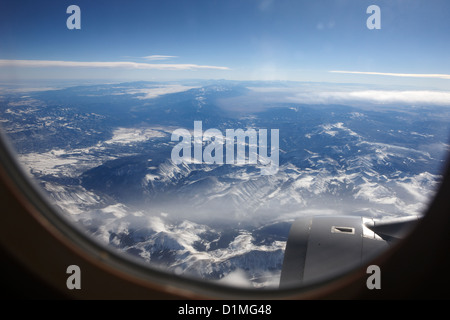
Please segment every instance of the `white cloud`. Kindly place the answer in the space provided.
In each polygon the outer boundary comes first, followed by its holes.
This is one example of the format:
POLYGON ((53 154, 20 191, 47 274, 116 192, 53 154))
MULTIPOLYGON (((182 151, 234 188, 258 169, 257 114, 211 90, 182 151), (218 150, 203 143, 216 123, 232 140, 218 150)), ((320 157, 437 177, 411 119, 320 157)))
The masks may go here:
POLYGON ((177 56, 161 55, 150 55, 148 56, 142 57, 143 59, 152 60, 150 61, 159 60, 166 60, 174 58, 178 58, 177 56))
POLYGON ((187 91, 198 87, 193 86, 171 85, 167 85, 167 86, 139 89, 133 89, 126 92, 129 94, 143 94, 143 96, 139 96, 136 98, 142 100, 146 99, 150 99, 163 95, 173 93, 177 93, 187 91))
POLYGON ((35 60, 0 60, 0 67, 68 67, 83 68, 81 67, 90 68, 122 68, 148 70, 191 70, 206 69, 225 70, 229 70, 229 67, 200 65, 192 64, 154 64, 130 62, 90 62, 68 61, 35 60))
POLYGON ((446 74, 417 74, 395 73, 390 73, 372 72, 350 71, 342 71, 334 70, 328 72, 332 73, 351 74, 370 75, 391 76, 396 77, 400 77, 421 78, 427 78, 446 79, 450 79, 450 75, 446 74))
POLYGON ((271 87, 249 87, 252 91, 256 92, 261 100, 272 101, 282 101, 311 104, 327 104, 336 103, 341 104, 368 103, 380 105, 385 104, 420 105, 429 105, 450 106, 450 91, 414 90, 361 90, 345 88, 337 88, 334 90, 328 87, 323 89, 317 88, 288 87, 283 88, 271 87))
POLYGON ((324 92, 319 94, 319 96, 327 100, 329 99, 337 101, 366 101, 378 104, 398 103, 405 104, 409 104, 446 105, 450 106, 450 92, 434 91, 394 91, 372 90, 366 90, 364 91, 338 92, 324 92))

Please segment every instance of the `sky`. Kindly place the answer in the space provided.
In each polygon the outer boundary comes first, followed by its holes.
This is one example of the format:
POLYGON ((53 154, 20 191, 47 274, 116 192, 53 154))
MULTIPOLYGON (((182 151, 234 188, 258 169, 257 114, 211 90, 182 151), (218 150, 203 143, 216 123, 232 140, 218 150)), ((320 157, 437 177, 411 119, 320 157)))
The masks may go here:
POLYGON ((23 79, 93 79, 150 80, 203 79, 263 80, 284 80, 330 82, 420 85, 430 87, 448 88, 450 83, 450 1, 446 0, 307 0, 135 0, 131 1, 103 0, 57 0, 0 0, 0 80, 23 79), (80 29, 68 30, 66 22, 71 15, 66 12, 69 5, 78 5, 81 11, 80 29), (366 11, 371 4, 380 7, 381 29, 368 29, 366 22, 371 15, 366 11))

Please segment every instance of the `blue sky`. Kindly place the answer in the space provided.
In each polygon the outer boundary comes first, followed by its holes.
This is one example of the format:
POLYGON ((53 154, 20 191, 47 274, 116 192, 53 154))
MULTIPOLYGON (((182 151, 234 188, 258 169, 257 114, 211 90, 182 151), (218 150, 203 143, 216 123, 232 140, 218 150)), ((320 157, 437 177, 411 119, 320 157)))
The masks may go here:
POLYGON ((0 2, 0 80, 13 77, 32 78, 162 80, 200 78, 212 78, 246 80, 288 80, 418 84, 448 86, 450 70, 450 0, 388 0, 384 1, 348 0, 176 0, 136 0, 130 1, 80 0, 62 1, 9 0, 0 2), (370 30, 366 27, 367 7, 374 4, 381 8, 381 30, 370 30), (81 8, 81 30, 67 30, 67 7, 74 4, 81 8), (358 73, 336 72, 329 71, 349 71, 358 73), (421 74, 433 75, 424 78, 421 74), (61 66, 54 66, 57 60, 61 66))

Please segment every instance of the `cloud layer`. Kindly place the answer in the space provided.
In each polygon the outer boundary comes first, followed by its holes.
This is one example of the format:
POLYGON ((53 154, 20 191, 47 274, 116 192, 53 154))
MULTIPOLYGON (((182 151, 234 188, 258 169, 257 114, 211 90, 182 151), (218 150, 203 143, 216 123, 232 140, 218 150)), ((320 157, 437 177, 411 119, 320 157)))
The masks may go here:
POLYGON ((122 68, 148 70, 195 70, 202 69, 225 70, 229 70, 229 67, 188 64, 151 64, 147 63, 125 62, 90 62, 68 61, 37 60, 0 60, 0 67, 63 67, 86 68, 122 68))
MULTIPOLYGON (((353 101, 367 102, 377 104, 396 104, 421 105, 433 105, 450 106, 450 92, 432 91, 398 91, 376 90, 362 90, 360 91, 338 92, 324 92, 318 93, 313 97, 309 96, 309 98, 314 98, 323 103, 347 103, 353 101)), ((303 97, 300 95, 296 97, 301 99, 303 97)))
POLYGON ((444 74, 416 74, 394 73, 390 73, 372 72, 350 71, 342 71, 334 70, 329 72, 333 73, 350 74, 371 75, 389 76, 398 77, 420 78, 426 78, 445 79, 450 79, 450 75, 444 74))
POLYGON ((290 87, 281 88, 271 87, 248 87, 252 92, 256 93, 256 99, 261 103, 286 101, 288 102, 312 104, 347 104, 351 105, 365 103, 363 104, 387 105, 391 104, 410 105, 427 105, 450 106, 450 91, 414 90, 359 90, 355 88, 340 88, 337 85, 334 89, 330 87, 320 88, 290 87))

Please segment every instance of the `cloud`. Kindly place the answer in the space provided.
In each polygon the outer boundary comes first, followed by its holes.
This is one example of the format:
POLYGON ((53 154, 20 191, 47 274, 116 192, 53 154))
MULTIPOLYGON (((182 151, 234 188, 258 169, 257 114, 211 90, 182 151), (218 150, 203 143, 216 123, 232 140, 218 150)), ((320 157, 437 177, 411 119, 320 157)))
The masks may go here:
POLYGON ((342 71, 334 70, 328 72, 332 73, 351 74, 372 75, 388 76, 399 77, 421 78, 427 78, 446 79, 450 79, 450 75, 446 74, 418 74, 396 73, 390 73, 372 72, 350 71, 342 71))
POLYGON ((142 95, 137 97, 138 100, 150 99, 163 95, 168 94, 182 92, 197 88, 199 88, 194 86, 172 85, 168 85, 166 86, 149 88, 128 90, 130 91, 126 92, 129 94, 143 94, 143 97, 142 95))
POLYGON ((190 64, 151 64, 147 63, 125 62, 90 62, 68 61, 35 60, 0 60, 0 67, 63 67, 86 68, 122 68, 146 70, 193 70, 204 69, 225 70, 229 70, 229 67, 217 66, 213 66, 190 64))
POLYGON ((260 103, 277 102, 284 101, 289 102, 311 104, 347 104, 351 105, 356 104, 366 103, 378 105, 397 104, 406 105, 427 105, 450 106, 450 91, 416 90, 361 90, 337 87, 333 88, 324 86, 323 88, 300 87, 249 87, 250 90, 256 93, 260 103))
POLYGON ((148 55, 150 56, 141 57, 144 59, 153 61, 158 60, 168 60, 174 58, 178 58, 177 56, 161 55, 148 55))
POLYGON ((433 105, 450 106, 450 92, 421 90, 415 91, 399 91, 377 90, 362 90, 360 91, 338 92, 325 92, 317 93, 316 99, 326 102, 343 103, 347 103, 352 101, 367 102, 377 104, 392 104, 394 103, 412 105, 433 105))

